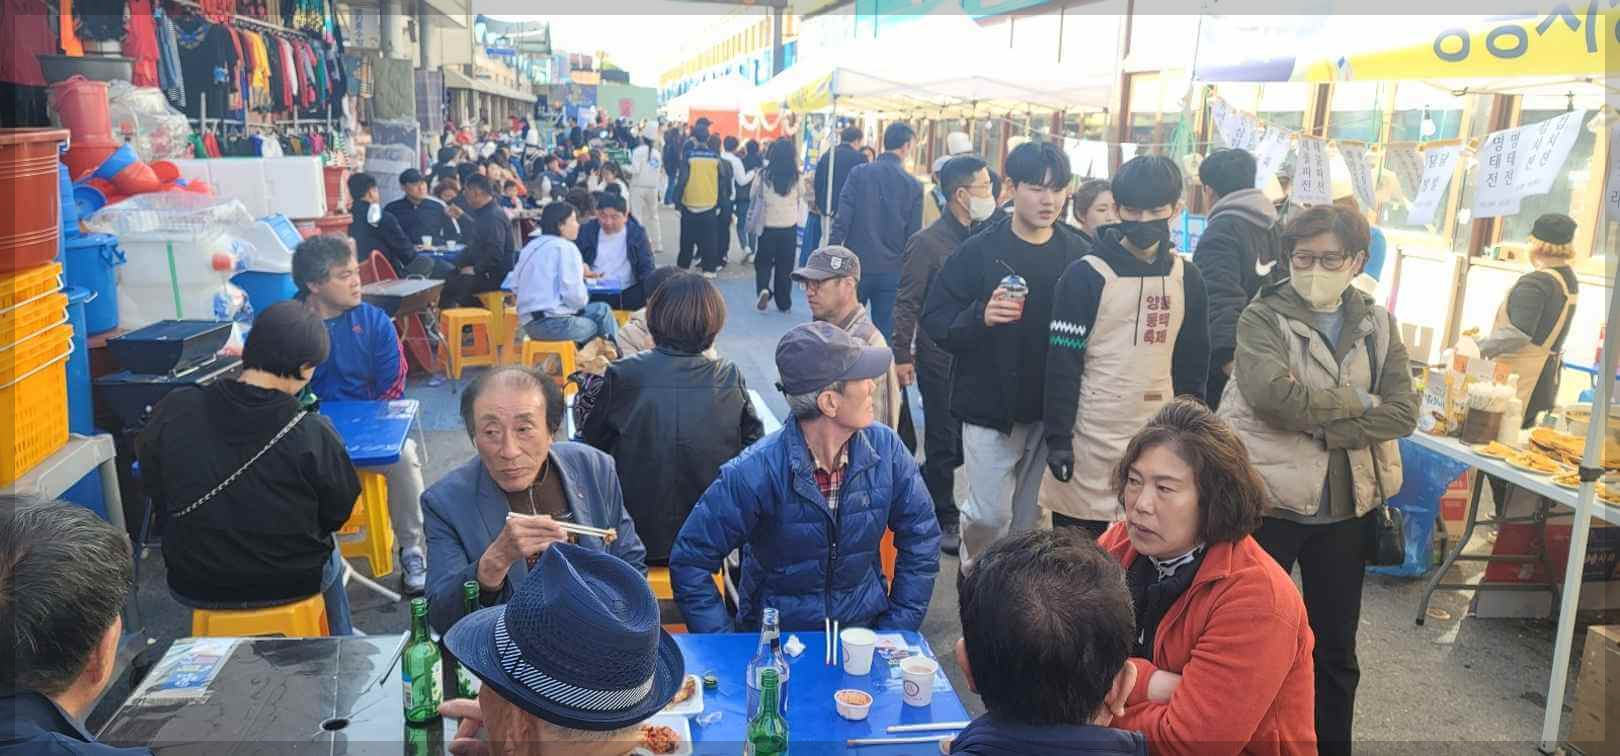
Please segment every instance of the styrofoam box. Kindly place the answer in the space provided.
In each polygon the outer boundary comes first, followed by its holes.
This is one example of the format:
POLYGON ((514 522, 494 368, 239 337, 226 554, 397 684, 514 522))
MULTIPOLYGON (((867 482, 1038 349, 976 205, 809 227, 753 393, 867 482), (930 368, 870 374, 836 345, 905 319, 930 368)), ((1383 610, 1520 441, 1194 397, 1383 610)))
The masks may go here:
POLYGON ((266 177, 265 158, 222 158, 209 161, 209 170, 215 190, 221 197, 240 200, 253 217, 261 217, 275 212, 271 203, 270 189, 266 177))
POLYGON ((278 213, 290 218, 306 218, 321 217, 327 215, 326 194, 321 158, 309 156, 290 156, 264 159, 264 174, 268 187, 270 213, 278 213))
POLYGON ((120 327, 131 331, 157 321, 170 318, 213 319, 213 297, 231 273, 212 270, 212 257, 217 252, 232 252, 228 238, 223 235, 196 235, 184 233, 124 234, 119 237, 119 244, 126 254, 127 264, 119 268, 120 327), (175 282, 170 275, 169 244, 173 245, 175 282), (177 298, 181 311, 175 312, 177 298))

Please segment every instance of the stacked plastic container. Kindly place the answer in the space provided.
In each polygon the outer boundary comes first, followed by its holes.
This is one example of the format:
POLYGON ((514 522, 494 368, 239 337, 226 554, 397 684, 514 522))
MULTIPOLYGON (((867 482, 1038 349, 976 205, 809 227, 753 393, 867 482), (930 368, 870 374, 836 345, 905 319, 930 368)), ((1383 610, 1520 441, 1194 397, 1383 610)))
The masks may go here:
POLYGON ((64 130, 30 129, 0 129, 0 194, 13 202, 12 212, 0 214, 0 427, 14 431, 14 444, 0 444, 0 486, 8 486, 62 447, 69 437, 67 364, 73 347, 74 331, 68 320, 68 297, 62 292, 63 272, 59 261, 62 227, 59 151, 69 134, 64 130))

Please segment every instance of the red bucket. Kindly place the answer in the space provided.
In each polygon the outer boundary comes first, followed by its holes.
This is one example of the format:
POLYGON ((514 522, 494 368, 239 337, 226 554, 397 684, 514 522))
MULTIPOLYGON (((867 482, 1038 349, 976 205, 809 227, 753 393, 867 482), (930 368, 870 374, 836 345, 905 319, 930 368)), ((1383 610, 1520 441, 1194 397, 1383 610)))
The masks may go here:
POLYGON ((0 213, 0 274, 46 263, 56 258, 61 219, 58 155, 59 145, 70 136, 66 130, 38 129, 0 129, 0 196, 10 199, 11 207, 7 213, 0 213))
POLYGON ((110 121, 108 83, 100 81, 91 81, 80 74, 50 86, 51 103, 61 122, 72 134, 71 147, 116 147, 119 143, 114 139, 110 121))

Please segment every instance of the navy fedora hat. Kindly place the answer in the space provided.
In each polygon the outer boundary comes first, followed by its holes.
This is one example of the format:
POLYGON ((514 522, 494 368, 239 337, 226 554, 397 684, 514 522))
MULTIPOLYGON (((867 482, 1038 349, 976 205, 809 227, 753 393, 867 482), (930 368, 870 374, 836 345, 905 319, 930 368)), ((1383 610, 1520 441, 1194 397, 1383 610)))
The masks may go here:
POLYGON ((685 677, 684 659, 673 638, 661 628, 657 601, 642 575, 618 557, 566 543, 552 543, 508 604, 479 610, 453 625, 444 642, 460 662, 510 703, 554 725, 580 730, 607 731, 629 727, 654 715, 672 699, 685 677))

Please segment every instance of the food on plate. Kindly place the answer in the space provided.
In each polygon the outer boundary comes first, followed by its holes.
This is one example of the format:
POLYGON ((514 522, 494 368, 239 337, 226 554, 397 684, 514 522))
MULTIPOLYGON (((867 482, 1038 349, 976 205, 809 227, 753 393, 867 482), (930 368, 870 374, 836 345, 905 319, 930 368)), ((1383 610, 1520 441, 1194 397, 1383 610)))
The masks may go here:
POLYGON ((839 691, 836 695, 837 699, 841 702, 853 706, 862 706, 869 705, 872 700, 871 696, 863 691, 848 689, 839 691))
POLYGON ((1557 485, 1568 488, 1578 488, 1580 484, 1580 479, 1578 473, 1567 473, 1569 474, 1558 475, 1553 478, 1553 482, 1557 485))
POLYGON ((645 724, 640 726, 640 746, 655 754, 673 754, 679 749, 680 743, 679 736, 673 728, 663 725, 645 724))
POLYGON ((682 685, 670 702, 670 705, 680 704, 690 699, 695 695, 698 683, 698 677, 695 675, 687 675, 684 680, 682 685))
POLYGON ((1558 473, 1564 469, 1563 465, 1545 455, 1531 451, 1511 455, 1505 460, 1511 465, 1531 470, 1540 473, 1547 474, 1558 473))
MULTIPOLYGON (((1549 428, 1536 428, 1531 431, 1529 436, 1532 447, 1567 464, 1580 465, 1584 454, 1585 441, 1582 437, 1556 431, 1549 428)), ((1607 438, 1604 444, 1602 466, 1612 469, 1620 469, 1620 442, 1616 442, 1613 438, 1607 438)))
POLYGON ((1482 447, 1477 447, 1476 451, 1483 456, 1492 457, 1502 459, 1518 453, 1518 451, 1508 446, 1497 441, 1492 441, 1482 447))

